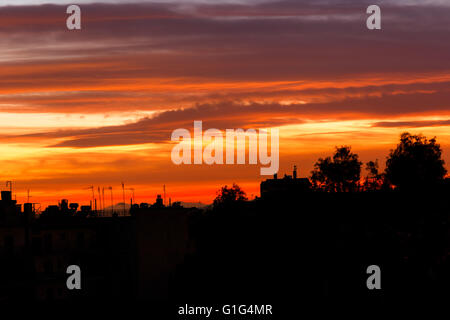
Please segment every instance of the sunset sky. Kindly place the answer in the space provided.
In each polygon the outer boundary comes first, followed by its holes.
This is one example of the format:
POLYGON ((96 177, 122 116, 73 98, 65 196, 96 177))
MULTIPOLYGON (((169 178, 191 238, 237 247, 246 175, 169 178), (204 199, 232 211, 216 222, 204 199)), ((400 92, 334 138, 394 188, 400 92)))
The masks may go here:
POLYGON ((219 186, 236 182, 251 196, 259 194, 260 172, 260 165, 176 166, 171 162, 171 132, 178 128, 193 129, 193 120, 203 120, 203 128, 280 128, 280 175, 291 172, 294 164, 299 166, 299 176, 308 176, 317 158, 332 154, 334 146, 349 145, 365 161, 378 159, 383 165, 390 149, 395 147, 402 132, 422 133, 430 138, 436 136, 443 148, 445 162, 450 164, 450 1, 444 0, 273 0, 101 1, 1 0, 0 8, 0 186, 6 190, 5 181, 13 180, 17 201, 26 202, 27 188, 31 193, 31 201, 47 205, 63 198, 86 205, 91 197, 87 186, 113 186, 117 202, 121 201, 121 182, 135 189, 138 202, 153 202, 166 184, 167 194, 174 201, 211 203, 219 186), (70 31, 66 28, 67 4, 78 4, 82 11, 82 30, 70 31), (377 3, 382 9, 382 30, 368 30, 366 8, 377 3))

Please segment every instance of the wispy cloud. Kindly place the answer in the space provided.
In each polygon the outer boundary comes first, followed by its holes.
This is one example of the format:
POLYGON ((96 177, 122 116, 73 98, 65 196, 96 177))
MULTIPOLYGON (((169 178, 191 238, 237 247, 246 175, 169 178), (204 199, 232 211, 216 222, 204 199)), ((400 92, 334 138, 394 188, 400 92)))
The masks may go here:
POLYGON ((427 121, 394 121, 378 122, 373 125, 375 127, 396 128, 421 128, 425 127, 444 126, 449 126, 450 124, 450 120, 431 120, 427 121))
MULTIPOLYGON (((66 30, 66 1, 3 0, 0 4, 0 149, 5 166, 3 173, 27 184, 69 188, 74 181, 85 183, 94 176, 100 181, 120 180, 126 173, 135 183, 148 184, 164 179, 174 181, 182 176, 191 183, 200 181, 204 185, 219 184, 230 176, 227 171, 210 168, 206 171, 184 170, 175 177, 176 168, 167 169, 165 165, 171 132, 177 128, 192 128, 193 120, 202 120, 207 128, 255 128, 281 126, 284 151, 280 166, 290 166, 299 159, 304 167, 310 166, 321 152, 332 149, 335 144, 347 143, 373 157, 382 158, 405 128, 418 128, 425 133, 438 134, 444 145, 450 145, 448 127, 450 116, 450 82, 449 1, 433 0, 386 0, 377 2, 382 8, 383 30, 367 31, 365 9, 372 1, 361 0, 193 1, 76 1, 82 8, 82 31, 66 30)), ((236 177, 252 178, 246 169, 236 169, 236 177)))

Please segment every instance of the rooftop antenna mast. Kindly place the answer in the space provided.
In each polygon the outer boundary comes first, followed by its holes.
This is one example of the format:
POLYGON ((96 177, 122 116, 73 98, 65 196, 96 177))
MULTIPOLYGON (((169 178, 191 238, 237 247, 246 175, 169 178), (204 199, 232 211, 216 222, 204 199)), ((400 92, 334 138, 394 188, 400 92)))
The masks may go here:
POLYGON ((126 188, 126 190, 132 191, 132 204, 136 203, 135 202, 135 188, 126 188))
POLYGON ((125 191, 124 182, 122 182, 122 186, 123 198, 123 216, 125 216, 125 191))
POLYGON ((12 181, 6 181, 6 186, 7 188, 9 184, 11 195, 12 193, 12 181))
POLYGON ((83 190, 91 189, 92 191, 92 197, 91 210, 93 210, 93 209, 92 205, 93 206, 95 201, 94 186, 90 186, 86 188, 83 190))
POLYGON ((106 188, 102 187, 102 198, 103 206, 103 210, 102 214, 105 215, 105 191, 104 193, 105 189, 106 188))
POLYGON ((166 204, 166 190, 165 183, 163 187, 164 193, 164 201, 163 205, 165 206, 166 204))
POLYGON ((110 186, 106 189, 109 189, 111 193, 111 209, 112 215, 114 214, 114 210, 113 199, 113 190, 112 192, 113 188, 110 186))
MULTIPOLYGON (((97 188, 99 200, 99 210, 102 211, 102 200, 100 191, 100 187, 97 188)), ((104 202, 103 205, 104 207, 104 202)))
POLYGON ((31 203, 32 205, 32 209, 35 214, 39 214, 40 212, 41 207, 40 203, 31 203), (36 205, 40 205, 39 206, 36 210, 36 205))

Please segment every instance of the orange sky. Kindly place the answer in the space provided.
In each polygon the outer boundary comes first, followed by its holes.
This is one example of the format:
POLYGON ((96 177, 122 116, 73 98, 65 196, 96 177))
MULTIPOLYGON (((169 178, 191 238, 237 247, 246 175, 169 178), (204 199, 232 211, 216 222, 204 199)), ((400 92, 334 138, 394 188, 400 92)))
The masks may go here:
POLYGON ((330 155, 336 145, 351 145, 364 161, 379 159, 382 165, 390 149, 395 147, 401 132, 408 131, 437 137, 443 148, 446 162, 450 162, 450 61, 449 25, 450 6, 439 1, 429 1, 427 7, 414 0, 385 1, 382 7, 383 30, 370 32, 365 26, 365 1, 275 1, 205 2, 169 1, 162 3, 142 1, 114 5, 85 0, 82 5, 82 31, 68 31, 65 27, 65 5, 38 5, 40 1, 23 1, 12 7, 0 5, 0 159, 2 166, 0 181, 13 180, 18 202, 26 201, 27 189, 31 190, 32 201, 46 205, 64 197, 86 204, 91 196, 87 186, 114 187, 115 202, 122 201, 120 182, 135 188, 137 201, 153 202, 165 183, 168 196, 174 200, 211 203, 217 189, 226 184, 238 183, 250 195, 259 195, 260 165, 174 166, 170 158, 172 131, 178 128, 192 129, 194 120, 202 120, 204 129, 280 128, 280 175, 291 172, 294 163, 300 168, 300 176, 307 176, 317 158, 330 155))

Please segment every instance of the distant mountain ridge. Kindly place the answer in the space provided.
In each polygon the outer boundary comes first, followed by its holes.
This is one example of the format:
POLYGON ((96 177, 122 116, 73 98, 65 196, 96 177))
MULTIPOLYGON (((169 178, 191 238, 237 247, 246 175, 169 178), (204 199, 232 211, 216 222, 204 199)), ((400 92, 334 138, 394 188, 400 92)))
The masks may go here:
POLYGON ((196 208, 203 209, 208 207, 212 205, 210 204, 206 204, 199 202, 180 202, 183 207, 188 208, 194 207, 196 208))

